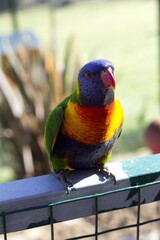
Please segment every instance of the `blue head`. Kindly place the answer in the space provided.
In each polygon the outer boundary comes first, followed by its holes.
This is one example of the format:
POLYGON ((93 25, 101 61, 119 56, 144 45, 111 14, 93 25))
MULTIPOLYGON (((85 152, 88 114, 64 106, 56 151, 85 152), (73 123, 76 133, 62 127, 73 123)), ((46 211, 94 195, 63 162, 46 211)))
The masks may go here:
POLYGON ((109 101, 113 101, 115 84, 113 73, 114 69, 113 63, 109 61, 104 59, 99 59, 90 62, 83 66, 80 71, 78 77, 79 88, 80 100, 83 106, 102 106, 106 105, 109 101))

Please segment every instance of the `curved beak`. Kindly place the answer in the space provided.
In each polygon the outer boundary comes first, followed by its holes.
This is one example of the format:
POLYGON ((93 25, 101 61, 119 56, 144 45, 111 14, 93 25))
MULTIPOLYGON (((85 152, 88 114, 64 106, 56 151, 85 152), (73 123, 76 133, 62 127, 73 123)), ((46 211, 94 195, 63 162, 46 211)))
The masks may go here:
POLYGON ((109 68, 107 68, 101 71, 101 80, 105 88, 107 89, 111 87, 114 89, 115 89, 115 81, 112 69, 110 66, 109 68))

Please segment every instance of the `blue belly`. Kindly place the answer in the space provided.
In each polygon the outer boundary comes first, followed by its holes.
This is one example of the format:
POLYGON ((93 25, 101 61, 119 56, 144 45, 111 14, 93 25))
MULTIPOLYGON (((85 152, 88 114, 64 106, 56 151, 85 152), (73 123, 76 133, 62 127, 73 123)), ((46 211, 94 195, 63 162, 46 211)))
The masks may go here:
POLYGON ((117 137, 115 136, 109 141, 105 143, 102 143, 94 145, 85 144, 75 141, 64 135, 60 133, 57 138, 56 143, 54 147, 54 152, 56 155, 58 157, 67 159, 67 165, 75 169, 86 169, 91 167, 97 163, 100 159, 105 159, 105 158, 111 150, 115 141, 117 137))

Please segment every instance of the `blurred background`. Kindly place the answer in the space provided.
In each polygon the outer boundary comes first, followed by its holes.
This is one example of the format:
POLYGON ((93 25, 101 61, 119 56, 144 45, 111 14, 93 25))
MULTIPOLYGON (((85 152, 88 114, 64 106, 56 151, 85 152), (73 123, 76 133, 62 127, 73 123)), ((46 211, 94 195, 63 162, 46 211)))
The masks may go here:
POLYGON ((122 103, 125 114, 125 121, 122 136, 114 148, 112 160, 119 160, 149 154, 150 150, 146 146, 144 140, 144 132, 149 123, 158 117, 160 108, 159 47, 159 17, 160 1, 154 0, 72 0, 0 0, 0 7, 0 154, 0 182, 45 174, 50 172, 47 158, 44 148, 43 140, 44 124, 49 112, 56 104, 73 91, 79 68, 86 62, 96 58, 105 58, 111 60, 115 66, 115 74, 117 85, 116 96, 122 103))
POLYGON ((159 51, 159 28, 158 13, 159 1, 153 0, 117 0, 95 1, 65 0, 53 1, 33 0, 27 1, 23 0, 0 0, 0 7, 0 130, 0 182, 31 176, 44 174, 50 171, 46 155, 44 150, 43 139, 44 124, 49 111, 74 89, 75 82, 79 68, 88 61, 97 58, 107 58, 115 64, 115 75, 117 84, 116 95, 120 100, 123 106, 125 114, 125 121, 122 136, 114 150, 113 159, 125 154, 127 157, 133 153, 139 155, 146 152, 143 136, 144 130, 149 122, 157 118, 160 110, 159 51))

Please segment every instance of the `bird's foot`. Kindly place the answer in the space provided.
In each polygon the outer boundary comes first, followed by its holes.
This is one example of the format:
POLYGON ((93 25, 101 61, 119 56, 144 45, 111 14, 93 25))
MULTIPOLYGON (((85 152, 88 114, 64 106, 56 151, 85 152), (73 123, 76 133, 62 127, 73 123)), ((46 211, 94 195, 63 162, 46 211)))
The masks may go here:
POLYGON ((98 166, 98 171, 102 173, 105 177, 105 178, 109 178, 110 177, 114 182, 115 185, 116 183, 116 179, 115 175, 111 173, 109 169, 107 167, 103 165, 98 165, 97 168, 98 166))
POLYGON ((70 177, 70 175, 69 177, 71 171, 68 169, 61 169, 57 172, 56 173, 57 177, 62 181, 65 187, 67 194, 68 194, 73 190, 75 190, 74 184, 73 183, 70 177))

